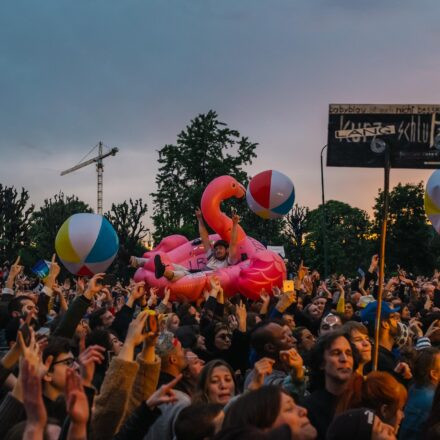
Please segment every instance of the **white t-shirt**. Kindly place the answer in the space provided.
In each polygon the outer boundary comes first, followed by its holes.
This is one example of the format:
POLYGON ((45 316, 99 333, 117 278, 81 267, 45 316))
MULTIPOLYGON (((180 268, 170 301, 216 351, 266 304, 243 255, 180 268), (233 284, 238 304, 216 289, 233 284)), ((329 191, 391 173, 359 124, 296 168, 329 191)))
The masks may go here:
POLYGON ((215 270, 227 267, 232 264, 230 260, 229 261, 229 256, 223 260, 218 260, 214 255, 212 251, 210 251, 206 253, 207 262, 206 267, 211 270, 215 270))

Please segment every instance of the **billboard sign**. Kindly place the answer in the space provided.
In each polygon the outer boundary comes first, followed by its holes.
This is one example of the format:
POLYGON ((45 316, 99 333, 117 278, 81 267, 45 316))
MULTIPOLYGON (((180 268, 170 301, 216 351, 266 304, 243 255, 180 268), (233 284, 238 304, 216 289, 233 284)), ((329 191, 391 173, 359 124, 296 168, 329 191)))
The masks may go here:
POLYGON ((389 146, 391 167, 396 168, 440 168, 440 105, 426 104, 390 105, 378 104, 330 104, 329 111, 327 166, 356 167, 384 167, 384 156, 381 152, 381 140, 389 146))

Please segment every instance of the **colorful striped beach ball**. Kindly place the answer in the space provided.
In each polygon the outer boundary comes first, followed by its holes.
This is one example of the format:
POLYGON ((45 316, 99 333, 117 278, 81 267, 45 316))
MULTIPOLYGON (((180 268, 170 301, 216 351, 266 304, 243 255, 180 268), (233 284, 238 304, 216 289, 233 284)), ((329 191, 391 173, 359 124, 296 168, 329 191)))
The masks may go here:
POLYGON ((264 219, 277 218, 281 217, 289 212, 293 205, 295 196, 294 186, 290 178, 278 171, 272 170, 268 170, 255 175, 249 183, 246 194, 247 203, 252 211, 264 219))
POLYGON ((440 170, 436 170, 430 177, 427 183, 424 198, 424 202, 425 210, 426 214, 431 222, 437 233, 440 233, 440 170))
POLYGON ((89 213, 79 213, 71 216, 64 222, 57 234, 55 242, 55 248, 58 256, 67 270, 73 274, 79 276, 91 276, 97 273, 104 272, 110 265, 114 259, 118 251, 119 245, 119 239, 114 229, 108 220, 101 215, 89 213))

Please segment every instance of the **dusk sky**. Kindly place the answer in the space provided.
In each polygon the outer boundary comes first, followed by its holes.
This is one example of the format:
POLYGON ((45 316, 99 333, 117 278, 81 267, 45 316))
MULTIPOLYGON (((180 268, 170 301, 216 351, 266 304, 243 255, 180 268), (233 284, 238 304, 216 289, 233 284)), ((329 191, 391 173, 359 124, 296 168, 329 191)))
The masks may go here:
MULTIPOLYGON (((321 200, 319 153, 327 139, 328 103, 440 103, 439 2, 434 0, 269 0, 3 0, 0 9, 0 183, 29 189, 31 200, 38 208, 42 201, 60 191, 76 195, 96 209, 96 171, 93 165, 61 178, 60 171, 75 165, 101 139, 107 146, 120 148, 118 155, 105 161, 104 184, 104 210, 125 199, 142 197, 153 211, 148 194, 155 190, 154 180, 157 169, 157 150, 167 143, 175 143, 177 134, 198 114, 215 109, 222 121, 259 144, 258 157, 247 171, 252 175, 267 169, 276 169, 290 176, 295 184, 297 203, 315 208, 321 200)), ((370 212, 379 187, 383 185, 383 170, 356 168, 325 168, 326 198, 341 200, 370 212)), ((391 170, 391 184, 426 181, 432 170, 391 170)))

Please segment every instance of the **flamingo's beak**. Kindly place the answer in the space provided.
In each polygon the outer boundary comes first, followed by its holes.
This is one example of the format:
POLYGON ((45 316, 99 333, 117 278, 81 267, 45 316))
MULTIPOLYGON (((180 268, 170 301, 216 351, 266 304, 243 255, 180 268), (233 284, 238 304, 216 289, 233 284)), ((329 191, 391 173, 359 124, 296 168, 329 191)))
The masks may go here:
POLYGON ((238 185, 238 191, 237 198, 241 198, 245 197, 246 193, 246 189, 243 185, 239 184, 238 185))

